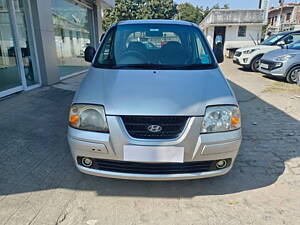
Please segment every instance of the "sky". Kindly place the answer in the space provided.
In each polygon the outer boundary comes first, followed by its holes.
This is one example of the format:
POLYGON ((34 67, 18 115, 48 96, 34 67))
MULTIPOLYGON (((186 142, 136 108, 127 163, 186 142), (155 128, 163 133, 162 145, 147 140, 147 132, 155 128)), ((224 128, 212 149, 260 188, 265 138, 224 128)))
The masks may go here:
MULTIPOLYGON (((230 8, 236 9, 251 8, 258 8, 259 2, 259 0, 173 0, 177 3, 189 2, 195 5, 206 7, 207 6, 211 7, 212 6, 216 4, 218 4, 221 6, 223 6, 225 4, 229 4, 230 8)), ((280 2, 277 0, 270 0, 270 7, 273 6, 279 6, 278 2, 280 2)), ((299 2, 300 4, 300 0, 285 0, 286 3, 292 3, 299 2)))

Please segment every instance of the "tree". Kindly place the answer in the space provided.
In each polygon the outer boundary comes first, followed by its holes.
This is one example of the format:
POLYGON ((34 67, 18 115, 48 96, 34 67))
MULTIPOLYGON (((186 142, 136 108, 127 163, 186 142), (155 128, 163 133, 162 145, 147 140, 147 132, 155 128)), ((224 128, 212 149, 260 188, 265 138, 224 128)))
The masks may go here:
POLYGON ((104 11, 103 26, 103 30, 107 30, 109 26, 116 22, 124 20, 143 19, 173 19, 177 12, 176 6, 172 0, 166 0, 162 1, 158 0, 116 0, 115 8, 111 9, 107 9, 104 11))
POLYGON ((207 16, 212 9, 228 9, 230 5, 226 4, 221 8, 218 3, 211 8, 207 7, 205 10, 201 7, 197 7, 189 3, 184 3, 178 5, 174 4, 173 0, 116 0, 115 8, 111 9, 106 9, 104 12, 103 25, 103 29, 106 30, 114 23, 124 20, 143 19, 178 19, 192 22, 198 24, 207 16))
POLYGON ((214 9, 230 9, 230 8, 229 4, 224 4, 223 7, 219 7, 221 6, 219 4, 215 4, 212 8, 207 7, 204 11, 204 18, 214 9))
POLYGON ((198 24, 202 21, 204 17, 204 12, 202 8, 196 7, 193 5, 189 3, 184 3, 177 6, 178 12, 176 19, 192 22, 198 24))
POLYGON ((115 8, 111 9, 110 8, 105 10, 104 13, 103 19, 103 23, 102 25, 104 30, 107 30, 109 26, 110 26, 114 23, 124 20, 129 20, 136 19, 139 9, 140 5, 142 1, 134 0, 117 0, 115 6, 115 8))
POLYGON ((173 19, 177 12, 175 4, 174 5, 173 0, 167 0, 163 1, 159 0, 149 0, 142 4, 141 5, 138 19, 173 19))

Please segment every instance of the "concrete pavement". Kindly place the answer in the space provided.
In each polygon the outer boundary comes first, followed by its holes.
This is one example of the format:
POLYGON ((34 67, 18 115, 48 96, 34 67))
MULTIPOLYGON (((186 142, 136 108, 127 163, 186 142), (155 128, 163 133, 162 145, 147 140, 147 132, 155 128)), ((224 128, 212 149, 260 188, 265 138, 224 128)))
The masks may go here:
POLYGON ((222 224, 299 224, 300 216, 300 90, 298 86, 263 77, 263 75, 242 70, 228 60, 221 66, 239 100, 242 112, 244 138, 240 153, 233 169, 229 174, 216 178, 190 181, 150 182, 115 180, 89 176, 79 173, 73 164, 66 140, 68 109, 77 86, 79 77, 51 87, 45 87, 8 98, 0 102, 0 223, 17 225, 28 224, 40 225, 47 224, 79 225, 83 224, 96 225, 171 225, 222 224))

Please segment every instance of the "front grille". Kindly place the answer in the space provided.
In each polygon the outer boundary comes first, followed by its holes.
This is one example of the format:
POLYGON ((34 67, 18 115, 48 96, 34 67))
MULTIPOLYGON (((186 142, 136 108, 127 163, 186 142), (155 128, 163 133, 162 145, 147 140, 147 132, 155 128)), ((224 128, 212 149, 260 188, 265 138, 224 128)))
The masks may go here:
POLYGON ((130 136, 141 139, 173 139, 179 137, 183 130, 189 117, 181 116, 121 116, 126 129, 130 136), (148 128, 152 125, 161 127, 161 131, 151 132, 148 128))
POLYGON ((242 54, 242 52, 236 51, 235 54, 235 56, 240 57, 242 54))
MULTIPOLYGON (((218 170, 215 166, 216 161, 200 161, 196 162, 176 163, 145 163, 122 161, 111 160, 97 159, 92 159, 92 166, 88 168, 106 171, 126 173, 145 174, 177 174, 190 173, 205 172, 214 170, 218 170)), ((78 164, 82 166, 82 157, 77 157, 78 164)), ((226 169, 231 165, 231 159, 226 159, 227 163, 226 169)))
POLYGON ((268 69, 263 68, 266 70, 272 70, 276 68, 278 68, 278 66, 276 66, 276 63, 271 61, 264 60, 260 60, 260 63, 267 64, 268 65, 268 69))

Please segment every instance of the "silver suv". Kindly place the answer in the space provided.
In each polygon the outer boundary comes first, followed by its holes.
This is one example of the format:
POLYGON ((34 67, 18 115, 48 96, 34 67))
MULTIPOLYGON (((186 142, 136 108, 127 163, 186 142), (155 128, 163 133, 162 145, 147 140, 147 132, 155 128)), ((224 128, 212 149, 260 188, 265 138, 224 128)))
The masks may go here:
POLYGON ((224 77, 217 63, 222 61, 222 56, 219 51, 215 50, 216 58, 210 48, 207 41, 197 25, 188 22, 167 20, 141 20, 120 22, 112 26, 105 35, 98 50, 88 47, 85 52, 85 57, 92 65, 74 98, 69 117, 68 140, 76 166, 82 172, 93 175, 115 178, 150 180, 169 180, 192 179, 222 175, 229 172, 238 153, 241 141, 241 130, 240 113, 237 101, 232 90, 224 77))

